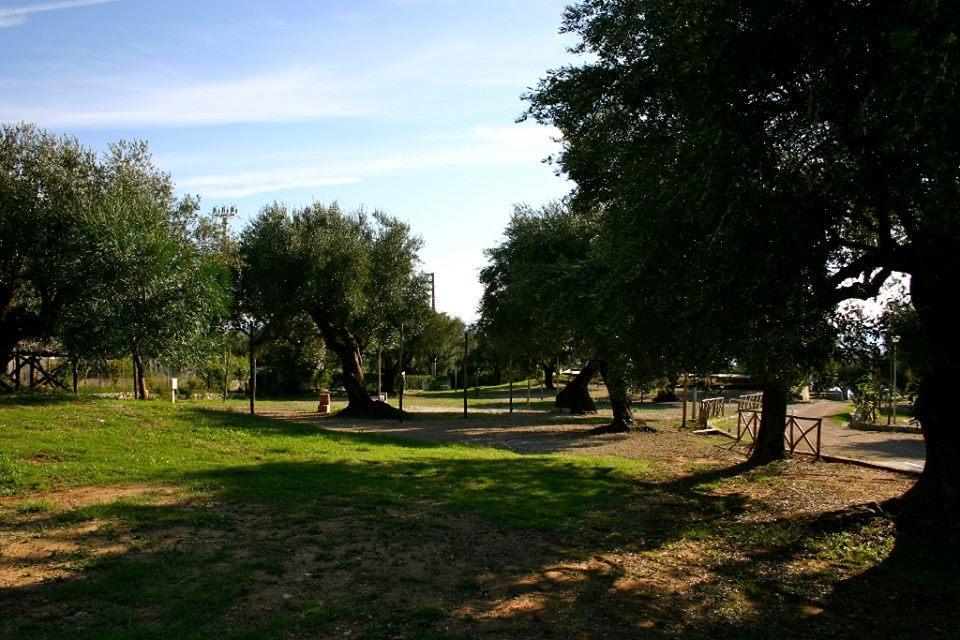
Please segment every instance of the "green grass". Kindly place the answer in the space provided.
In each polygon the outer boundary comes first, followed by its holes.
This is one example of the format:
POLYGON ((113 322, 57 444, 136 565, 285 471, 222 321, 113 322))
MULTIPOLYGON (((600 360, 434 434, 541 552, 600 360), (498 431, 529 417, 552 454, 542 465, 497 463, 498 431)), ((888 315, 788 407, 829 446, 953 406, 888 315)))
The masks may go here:
MULTIPOLYGON (((810 518, 766 518, 762 495, 790 495, 784 465, 753 471, 681 464, 682 472, 668 473, 660 464, 617 458, 517 454, 492 448, 325 431, 314 425, 226 411, 219 401, 168 403, 38 397, 0 400, 0 530, 0 552, 8 540, 54 545, 0 564, 0 568, 26 572, 52 566, 61 571, 47 580, 0 587, 0 637, 28 640, 54 638, 418 638, 422 639, 538 637, 703 638, 830 637, 860 637, 853 619, 875 620, 868 629, 894 637, 948 637, 956 629, 957 575, 942 552, 901 545, 889 522, 823 525, 810 518), (142 491, 71 504, 59 489, 143 485, 142 491), (808 602, 826 610, 827 621, 810 620, 797 607, 808 602), (558 567, 577 577, 568 583, 543 577, 558 567), (519 597, 528 608, 489 614, 519 597)), ((261 411, 310 410, 312 400, 260 401, 261 411)), ((440 394, 423 394, 433 402, 455 401, 440 394)))
MULTIPOLYGON (((454 511, 482 511, 487 518, 504 524, 551 528, 591 510, 602 511, 627 477, 650 470, 647 463, 616 458, 526 457, 506 451, 467 445, 430 443, 394 438, 327 432, 315 426, 216 410, 216 402, 180 402, 85 401, 3 407, 0 414, 0 496, 62 487, 124 483, 173 483, 193 490, 243 493, 234 497, 283 504, 321 493, 328 498, 362 496, 376 503, 401 505, 413 500, 439 501, 454 511), (250 474, 256 474, 257 482, 246 481, 250 474)), ((260 402, 261 411, 292 407, 290 402, 260 402)))

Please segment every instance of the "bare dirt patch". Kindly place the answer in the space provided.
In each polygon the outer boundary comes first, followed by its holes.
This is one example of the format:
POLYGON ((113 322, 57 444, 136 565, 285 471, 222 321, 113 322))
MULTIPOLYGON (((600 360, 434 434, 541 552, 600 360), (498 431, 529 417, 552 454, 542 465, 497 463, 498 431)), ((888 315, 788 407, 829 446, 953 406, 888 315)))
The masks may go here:
POLYGON ((69 578, 79 575, 84 564, 102 555, 123 553, 129 549, 129 536, 113 532, 110 521, 94 518, 77 523, 58 521, 55 515, 83 507, 111 503, 122 499, 141 498, 153 504, 171 504, 175 501, 176 487, 142 484, 121 486, 96 486, 65 489, 0 499, 0 512, 3 516, 4 525, 0 525, 0 589, 31 586, 48 580, 69 578), (6 520, 14 520, 14 524, 6 524, 6 520))

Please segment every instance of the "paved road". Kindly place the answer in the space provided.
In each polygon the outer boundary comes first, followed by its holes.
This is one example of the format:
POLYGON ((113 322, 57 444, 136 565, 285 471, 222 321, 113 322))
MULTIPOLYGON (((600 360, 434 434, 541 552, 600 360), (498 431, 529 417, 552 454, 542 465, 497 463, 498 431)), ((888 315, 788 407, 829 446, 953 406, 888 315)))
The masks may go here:
MULTIPOLYGON (((922 470, 925 457, 925 448, 923 440, 919 434, 901 433, 873 432, 850 429, 825 419, 822 424, 822 452, 827 455, 839 456, 882 463, 904 469, 918 471, 922 470)), ((850 404, 839 401, 821 400, 803 404, 792 405, 788 408, 796 416, 828 418, 846 410, 850 404)))

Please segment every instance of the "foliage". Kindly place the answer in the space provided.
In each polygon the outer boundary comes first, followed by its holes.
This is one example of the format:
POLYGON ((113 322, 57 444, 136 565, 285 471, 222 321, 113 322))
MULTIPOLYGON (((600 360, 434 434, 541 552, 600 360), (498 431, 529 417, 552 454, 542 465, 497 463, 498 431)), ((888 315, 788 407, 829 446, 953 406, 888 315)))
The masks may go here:
POLYGON ((854 408, 855 418, 859 421, 872 424, 877 422, 880 406, 885 396, 885 388, 875 378, 867 377, 860 381, 856 388, 856 393, 854 396, 854 408))
POLYGON ((293 211, 278 203, 264 208, 242 235, 240 243, 240 309, 252 329, 258 326, 261 336, 282 334, 283 329, 307 317, 317 328, 327 348, 340 359, 344 386, 351 399, 351 411, 382 410, 386 415, 388 407, 372 407, 365 385, 362 355, 369 347, 389 343, 403 325, 417 331, 427 313, 427 279, 417 271, 422 240, 411 233, 409 226, 378 211, 369 217, 361 210, 348 215, 335 203, 328 206, 318 203, 293 211))
POLYGON ((95 193, 97 168, 94 154, 72 138, 59 137, 28 124, 4 125, 0 129, 0 367, 5 365, 7 352, 20 340, 45 341, 54 336, 63 306, 71 292, 73 276, 68 265, 72 258, 68 241, 77 231, 80 212, 89 205, 95 193))
POLYGON ((576 214, 564 203, 552 202, 537 210, 525 204, 515 207, 501 244, 485 251, 489 264, 481 270, 480 280, 484 287, 480 308, 479 330, 488 336, 503 366, 510 357, 521 368, 532 362, 548 362, 575 346, 580 350, 583 342, 580 318, 585 311, 582 305, 584 297, 590 294, 573 281, 587 256, 594 231, 590 216, 576 214))
POLYGON ((69 239, 70 269, 75 292, 64 314, 62 338, 71 353, 89 357, 113 357, 132 352, 147 358, 161 357, 177 362, 200 358, 210 349, 210 331, 217 317, 227 309, 219 267, 204 258, 192 241, 190 225, 197 207, 192 199, 175 200, 170 177, 155 167, 144 143, 121 143, 113 145, 101 168, 104 182, 98 196, 81 214, 82 226, 69 239))
POLYGON ((267 395, 295 394, 315 385, 318 376, 326 372, 327 379, 326 383, 329 388, 329 371, 325 367, 326 352, 322 340, 312 323, 299 323, 288 335, 265 344, 258 359, 258 392, 267 395))
POLYGON ((742 84, 758 79, 749 65, 731 66, 727 42, 718 32, 731 28, 722 11, 714 12, 705 4, 688 6, 652 1, 635 3, 585 2, 567 10, 565 28, 582 38, 577 51, 591 55, 588 62, 552 72, 531 96, 531 115, 562 130, 567 143, 557 161, 577 184, 576 203, 601 210, 601 230, 593 253, 607 297, 599 306, 617 311, 607 316, 607 333, 617 337, 637 367, 657 375, 674 371, 704 371, 728 365, 734 359, 758 376, 786 389, 822 359, 829 345, 829 304, 819 304, 812 290, 825 273, 828 253, 818 223, 805 183, 794 179, 792 166, 783 165, 782 139, 793 132, 759 125, 765 116, 743 106, 742 84), (799 236, 808 243, 801 251, 787 251, 799 236))

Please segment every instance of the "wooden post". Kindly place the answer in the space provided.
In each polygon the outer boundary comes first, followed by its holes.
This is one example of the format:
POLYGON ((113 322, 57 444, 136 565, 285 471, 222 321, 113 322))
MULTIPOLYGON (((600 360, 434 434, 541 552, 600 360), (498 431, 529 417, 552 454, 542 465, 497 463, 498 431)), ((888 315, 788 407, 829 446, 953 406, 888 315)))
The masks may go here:
POLYGON ((681 428, 684 429, 686 428, 687 418, 687 389, 685 384, 682 389, 681 397, 682 403, 682 417, 681 428))
POLYGON ((378 401, 382 401, 382 369, 381 348, 378 348, 377 353, 377 385, 378 401))
POLYGON ((822 418, 817 418, 816 435, 816 451, 815 460, 819 460, 820 456, 821 448, 821 436, 822 422, 822 418))
POLYGON ((692 392, 691 417, 691 421, 696 422, 698 413, 698 392, 695 380, 692 392))
POLYGON ((73 384, 73 392, 76 396, 78 393, 78 366, 77 361, 74 357, 71 361, 72 372, 73 384))
POLYGON ((794 441, 795 437, 794 432, 794 428, 796 421, 792 417, 788 417, 789 425, 789 430, 790 450, 791 456, 794 452, 795 443, 794 441))
POLYGON ((468 352, 468 332, 464 331, 463 370, 463 379, 464 383, 463 392, 463 406, 464 418, 467 418, 468 412, 468 364, 467 356, 468 352))
POLYGON ((513 381, 512 358, 511 356, 508 360, 509 391, 509 413, 512 414, 514 409, 513 404, 513 392, 514 386, 513 381))

